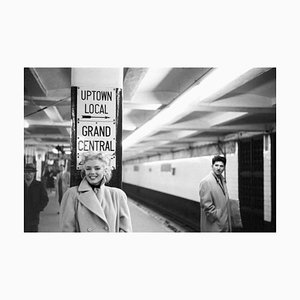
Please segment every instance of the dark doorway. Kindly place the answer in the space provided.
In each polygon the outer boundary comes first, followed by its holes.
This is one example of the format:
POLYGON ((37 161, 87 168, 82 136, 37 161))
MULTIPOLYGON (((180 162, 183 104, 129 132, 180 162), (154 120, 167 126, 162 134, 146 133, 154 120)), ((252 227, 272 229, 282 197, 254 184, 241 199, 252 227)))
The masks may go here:
POLYGON ((241 215, 244 229, 244 231, 251 232, 259 232, 264 231, 264 191, 263 187, 264 183, 263 162, 263 136, 259 136, 239 141, 239 195, 241 215))

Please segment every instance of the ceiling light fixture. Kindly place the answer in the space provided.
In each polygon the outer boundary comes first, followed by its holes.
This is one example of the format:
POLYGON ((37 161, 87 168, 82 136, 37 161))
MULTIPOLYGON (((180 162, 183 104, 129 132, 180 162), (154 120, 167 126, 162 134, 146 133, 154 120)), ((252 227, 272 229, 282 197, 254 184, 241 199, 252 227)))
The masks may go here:
POLYGON ((172 123, 178 120, 187 114, 191 110, 191 106, 195 106, 201 102, 210 102, 218 98, 270 69, 268 68, 214 68, 191 87, 179 96, 167 106, 158 113, 150 120, 134 131, 133 133, 123 140, 122 144, 123 150, 125 150, 149 136, 159 131, 161 127, 172 123))
POLYGON ((52 152, 55 154, 58 154, 58 150, 56 148, 52 148, 52 152))

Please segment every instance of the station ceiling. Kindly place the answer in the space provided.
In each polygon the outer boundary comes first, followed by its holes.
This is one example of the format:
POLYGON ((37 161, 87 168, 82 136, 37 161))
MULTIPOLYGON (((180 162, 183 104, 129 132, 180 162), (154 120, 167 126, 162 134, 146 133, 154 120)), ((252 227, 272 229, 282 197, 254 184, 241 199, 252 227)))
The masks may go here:
MULTIPOLYGON (((123 160, 127 160, 185 149, 210 143, 235 139, 242 134, 264 133, 276 130, 276 68, 256 68, 237 73, 230 79, 231 74, 224 72, 225 80, 221 81, 222 69, 208 68, 123 68, 123 160)), ((24 144, 39 149, 50 149, 57 146, 70 147, 71 123, 71 98, 70 94, 71 80, 71 68, 24 68, 24 118, 27 123, 28 127, 24 128, 24 144)))

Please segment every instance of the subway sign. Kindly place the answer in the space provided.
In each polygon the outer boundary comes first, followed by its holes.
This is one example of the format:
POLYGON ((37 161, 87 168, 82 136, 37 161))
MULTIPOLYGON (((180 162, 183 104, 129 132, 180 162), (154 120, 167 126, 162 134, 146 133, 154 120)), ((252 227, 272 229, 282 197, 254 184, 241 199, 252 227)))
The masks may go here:
POLYGON ((77 132, 76 147, 77 151, 76 156, 76 162, 77 170, 81 169, 80 162, 82 158, 82 153, 89 151, 102 152, 110 155, 112 159, 111 162, 111 166, 115 168, 116 166, 116 102, 117 100, 116 89, 112 88, 95 89, 78 87, 77 90, 77 132))

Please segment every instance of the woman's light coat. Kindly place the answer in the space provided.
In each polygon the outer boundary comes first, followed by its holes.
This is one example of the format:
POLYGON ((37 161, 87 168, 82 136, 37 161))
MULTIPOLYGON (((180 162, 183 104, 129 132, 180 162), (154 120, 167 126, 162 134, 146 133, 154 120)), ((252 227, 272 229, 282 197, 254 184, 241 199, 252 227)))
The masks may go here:
POLYGON ((62 199, 60 211, 60 230, 66 232, 121 232, 132 232, 132 227, 130 213, 127 203, 127 196, 121 189, 105 186, 103 183, 100 188, 94 190, 84 178, 78 187, 72 187, 67 190, 62 199))

